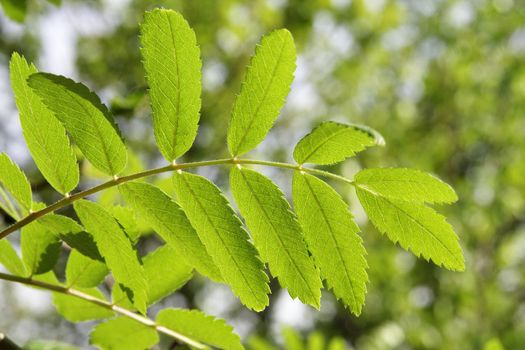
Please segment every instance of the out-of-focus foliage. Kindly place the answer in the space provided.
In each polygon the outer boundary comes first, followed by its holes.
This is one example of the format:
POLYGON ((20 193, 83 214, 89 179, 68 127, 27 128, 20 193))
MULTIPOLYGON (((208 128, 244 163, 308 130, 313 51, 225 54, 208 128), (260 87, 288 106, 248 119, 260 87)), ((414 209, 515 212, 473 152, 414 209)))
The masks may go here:
MULTIPOLYGON (((459 203, 442 209, 458 233, 466 256, 466 272, 459 274, 441 270, 383 242, 379 233, 369 225, 361 225, 370 267, 368 293, 362 314, 358 319, 338 305, 328 293, 321 300, 321 312, 316 316, 307 310, 289 309, 298 316, 294 320, 278 311, 288 302, 279 293, 272 295, 271 308, 260 316, 240 310, 236 304, 213 305, 205 296, 224 296, 224 291, 196 282, 189 285, 174 302, 187 306, 197 305, 237 324, 241 333, 281 339, 278 325, 286 319, 305 334, 314 328, 329 338, 340 335, 356 349, 469 349, 519 349, 525 346, 525 141, 525 9, 518 0, 433 1, 401 0, 317 0, 305 2, 296 0, 152 1, 129 0, 121 8, 110 31, 80 36, 76 46, 75 73, 105 97, 143 162, 152 163, 161 158, 153 143, 143 69, 140 62, 137 24, 146 8, 162 6, 179 10, 195 28, 203 59, 203 107, 196 147, 189 150, 193 159, 226 156, 224 141, 233 101, 243 79, 246 63, 262 33, 284 26, 291 31, 297 44, 298 65, 291 95, 269 139, 262 143, 261 153, 270 158, 291 159, 290 146, 321 120, 333 119, 370 125, 383 133, 390 147, 373 149, 340 169, 349 178, 363 166, 393 166, 414 167, 437 174, 458 191, 459 203)), ((95 10, 114 15, 112 0, 88 2, 63 1, 60 8, 45 6, 43 1, 29 1, 29 11, 23 26, 16 27, 17 35, 5 35, 9 21, 0 15, 0 60, 2 67, 15 49, 37 62, 47 58, 38 29, 42 19, 63 11, 71 17, 78 12, 95 10)), ((15 293, 2 288, 0 328, 13 333, 24 324, 23 311, 8 305, 15 293)), ((1 111, 0 146, 10 151, 7 134, 10 121, 1 111)), ((46 317, 56 334, 69 334, 70 338, 83 333, 81 328, 69 329, 46 317)), ((32 191, 49 202, 50 189, 44 182, 32 191)), ((226 173, 207 173, 221 183, 227 182, 226 173)), ((172 191, 172 184, 160 181, 167 191, 172 191)), ((83 174, 96 174, 85 164, 83 174)), ((351 202, 356 203, 354 192, 346 193, 351 202)), ((10 338, 26 339, 21 331, 10 338)), ((52 338, 52 331, 38 333, 52 338)))

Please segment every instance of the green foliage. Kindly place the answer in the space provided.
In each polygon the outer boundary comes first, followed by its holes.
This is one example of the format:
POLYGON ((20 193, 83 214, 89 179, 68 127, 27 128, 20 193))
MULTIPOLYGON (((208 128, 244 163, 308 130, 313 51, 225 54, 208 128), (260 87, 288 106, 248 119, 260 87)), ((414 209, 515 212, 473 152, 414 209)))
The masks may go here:
POLYGON ((257 251, 248 240, 249 236, 242 226, 241 222, 218 187, 204 177, 185 172, 175 173, 174 181, 177 198, 204 245, 218 267, 225 282, 230 285, 234 293, 239 296, 242 303, 248 307, 257 311, 263 310, 268 304, 268 278, 263 269, 263 265, 257 255, 257 251))
POLYGON ((421 204, 386 198, 358 187, 357 194, 367 214, 372 222, 382 233, 386 233, 389 239, 395 243, 399 243, 404 249, 409 249, 417 256, 422 256, 428 260, 432 259, 436 264, 441 265, 451 270, 461 271, 465 269, 463 254, 456 235, 443 216, 438 214, 432 209, 421 204))
POLYGON ((359 172, 355 177, 355 183, 359 187, 383 197, 413 202, 442 203, 451 203, 457 201, 457 195, 450 186, 439 179, 431 175, 415 169, 389 168, 387 169, 381 168, 375 169, 365 169, 359 172))
POLYGON ((293 158, 300 164, 306 163, 321 164, 332 164, 340 162, 373 145, 383 145, 384 141, 381 135, 374 130, 364 126, 356 125, 350 125, 333 122, 323 122, 310 133, 300 140, 294 149, 293 158))
POLYGON ((215 318, 207 315, 197 310, 169 309, 163 309, 157 316, 157 323, 170 329, 175 330, 186 336, 211 345, 218 348, 231 350, 244 349, 241 344, 239 336, 234 333, 232 327, 227 324, 224 320, 215 318))
POLYGON ((82 254, 94 260, 103 261, 103 259, 91 234, 87 233, 81 225, 80 225, 74 220, 66 216, 54 214, 49 214, 39 219, 38 222, 50 229, 55 235, 71 247, 77 250, 82 254))
POLYGON ((152 185, 144 183, 133 182, 124 184, 119 187, 121 193, 124 198, 153 228, 185 261, 188 264, 204 275, 216 281, 221 281, 221 276, 219 270, 207 252, 204 246, 179 205, 160 189, 152 185))
POLYGON ((16 209, 14 204, 8 196, 9 194, 17 203, 22 215, 26 215, 31 208, 32 204, 32 194, 31 187, 24 173, 20 169, 5 153, 0 153, 0 203, 2 208, 6 208, 17 220, 19 218, 19 214, 16 209), (8 195, 4 192, 7 191, 8 195))
POLYGON ((233 167, 231 171, 230 180, 232 191, 241 212, 251 233, 255 244, 258 248, 264 262, 268 263, 271 273, 278 278, 281 286, 288 289, 289 294, 293 297, 298 297, 303 302, 319 308, 322 284, 319 277, 319 273, 315 267, 309 255, 303 236, 301 228, 284 195, 276 185, 268 178, 252 170, 233 167))
POLYGON ((2 265, 11 273, 18 276, 26 276, 27 272, 25 266, 23 262, 17 254, 12 245, 8 242, 7 238, 0 241, 0 264, 2 265))
POLYGON ((29 85, 45 104, 62 123, 71 137, 87 159, 99 170, 110 175, 118 175, 124 168, 127 161, 127 152, 116 125, 106 106, 104 106, 97 95, 92 92, 84 85, 67 78, 46 73, 35 73, 29 79, 29 85))
POLYGON ((197 45, 195 34, 185 19, 178 13, 168 10, 156 9, 150 12, 146 12, 144 22, 141 27, 141 37, 143 61, 147 76, 153 112, 153 122, 155 137, 160 150, 166 159, 171 162, 186 152, 192 145, 197 133, 201 100, 201 70, 200 51, 197 45))
POLYGON ((74 248, 70 253, 66 267, 66 284, 69 286, 88 288, 98 286, 109 272, 105 264, 100 261, 92 259, 82 254, 74 248))
POLYGON ((296 65, 296 55, 294 42, 290 32, 284 29, 274 31, 263 37, 251 61, 239 95, 236 100, 233 109, 232 116, 228 130, 228 146, 232 156, 239 156, 255 148, 265 137, 276 119, 290 89, 296 65))
POLYGON ((367 265, 365 258, 365 251, 359 234, 359 228, 354 222, 347 205, 336 191, 324 182, 311 175, 295 172, 292 186, 294 206, 305 235, 305 239, 317 265, 320 269, 321 277, 326 280, 328 287, 333 289, 335 296, 343 301, 345 305, 355 314, 359 316, 364 303, 368 278, 366 271, 367 265))
POLYGON ((25 19, 27 11, 27 0, 0 0, 0 5, 2 6, 3 10, 8 17, 15 21, 19 22, 23 22, 25 19))
MULTIPOLYGON (((58 313, 71 322, 83 322, 108 318, 113 316, 113 312, 94 303, 69 295, 58 293, 53 293, 53 301, 58 313)), ((77 288, 78 291, 101 300, 106 300, 104 295, 98 288, 77 288)))
POLYGON ((76 187, 79 181, 79 171, 75 154, 66 135, 65 129, 61 124, 46 107, 28 85, 27 80, 31 75, 38 72, 34 65, 29 65, 22 55, 13 53, 10 63, 10 77, 15 99, 19 112, 21 125, 28 148, 34 160, 45 179, 58 191, 63 194, 68 193, 76 187))
MULTIPOLYGON (((144 273, 148 286, 148 306, 153 304, 168 296, 186 284, 193 275, 192 268, 181 261, 180 257, 169 245, 165 245, 158 248, 144 257, 143 262, 144 273)), ((112 293, 113 301, 118 304, 129 308, 133 308, 133 304, 129 300, 127 295, 118 284, 113 286, 112 293)))
POLYGON ((118 317, 100 324, 94 328, 90 335, 90 343, 102 349, 121 350, 144 349, 148 349, 155 345, 159 340, 157 332, 152 328, 144 325, 134 320, 123 317, 118 317))
MULTIPOLYGON (((154 133, 160 151, 170 163, 162 167, 146 170, 133 165, 119 178, 127 163, 127 151, 113 117, 97 95, 81 84, 64 77, 41 73, 16 53, 11 60, 11 77, 26 139, 32 154, 45 179, 65 197, 48 206, 32 202, 31 187, 23 172, 4 154, 0 154, 0 208, 16 221, 13 225, 0 232, 0 239, 21 228, 22 260, 7 241, 0 242, 0 262, 16 276, 0 273, 0 278, 53 291, 53 301, 59 313, 68 320, 78 322, 120 316, 96 327, 92 334, 92 343, 103 348, 142 348, 154 346, 159 340, 156 330, 193 347, 212 346, 229 349, 242 349, 240 339, 226 323, 195 310, 167 309, 159 311, 156 322, 146 317, 148 307, 182 288, 193 275, 193 269, 215 281, 226 283, 245 306, 261 312, 269 303, 269 280, 259 255, 289 294, 316 308, 320 307, 322 279, 350 311, 359 316, 365 299, 367 274, 366 252, 353 217, 341 195, 316 176, 321 176, 353 186, 371 222, 393 241, 420 256, 452 270, 464 270, 464 260, 457 236, 445 219, 425 204, 454 202, 457 198, 451 187, 431 175, 413 169, 364 169, 353 180, 325 170, 303 167, 303 163, 323 165, 335 164, 371 146, 385 143, 375 130, 355 124, 323 123, 298 143, 293 154, 297 164, 238 158, 257 146, 266 136, 277 117, 292 84, 296 57, 294 40, 287 30, 277 30, 264 37, 251 62, 239 95, 235 101, 227 137, 231 159, 215 159, 189 163, 175 163, 176 159, 187 152, 194 142, 199 120, 201 85, 201 62, 194 32, 180 14, 169 10, 154 10, 147 13, 141 29, 142 50, 152 104, 154 133), (219 187, 205 177, 190 173, 188 169, 218 165, 232 166, 230 177, 231 190, 250 233, 245 230, 242 222, 219 187), (70 137, 93 167, 114 178, 80 192, 68 194, 78 183, 77 165, 70 137), (293 171, 292 195, 297 218, 283 192, 270 178, 247 168, 251 164, 274 167, 293 171), (174 172, 173 181, 177 202, 155 185, 132 181, 165 172, 174 172), (72 249, 65 269, 66 283, 60 283, 51 271, 56 264, 63 241, 72 249), (139 225, 142 219, 167 243, 141 258, 139 252, 149 251, 150 245, 142 243, 148 231, 139 225), (113 304, 107 301, 99 286, 109 272, 115 282, 112 288, 113 304), (82 225, 70 217, 52 213, 71 204, 82 225), (111 193, 103 198, 90 196, 106 190, 111 193), (88 196, 99 203, 83 200, 88 196), (121 205, 119 192, 127 206, 121 205)), ((284 332, 286 348, 305 349, 301 336, 290 329, 284 332)), ((327 341, 320 335, 312 336, 307 345, 308 349, 324 348, 327 341)), ((345 341, 335 338, 328 345, 329 349, 345 349, 345 341)), ((169 186, 161 179, 157 184, 168 191, 169 186)), ((259 341, 258 348, 270 348, 268 344, 259 341)))
POLYGON ((133 305, 141 312, 145 314, 147 301, 147 284, 142 266, 138 260, 137 255, 125 233, 114 218, 104 209, 96 203, 84 200, 75 202, 74 207, 77 214, 89 233, 93 236, 95 242, 108 267, 111 271, 116 281, 126 287, 132 294, 133 305))
POLYGON ((36 221, 22 228, 21 233, 21 247, 23 260, 28 271, 31 275, 42 274, 51 270, 57 262, 60 251, 61 243, 59 239, 54 232, 52 228, 45 225, 39 221, 36 221))

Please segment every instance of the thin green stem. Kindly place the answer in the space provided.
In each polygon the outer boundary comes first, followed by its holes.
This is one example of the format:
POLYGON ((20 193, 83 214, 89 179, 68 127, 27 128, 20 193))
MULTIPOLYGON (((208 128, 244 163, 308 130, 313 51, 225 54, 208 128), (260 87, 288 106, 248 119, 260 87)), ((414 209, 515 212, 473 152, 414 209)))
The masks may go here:
POLYGON ((205 345, 173 330, 167 328, 146 317, 138 314, 130 310, 111 303, 105 300, 87 294, 75 289, 33 279, 2 273, 0 273, 0 279, 13 282, 32 286, 67 295, 81 299, 112 311, 123 316, 130 318, 148 327, 153 328, 159 332, 174 338, 186 344, 199 349, 206 349, 205 345))
POLYGON ((122 177, 118 177, 96 186, 63 198, 56 202, 38 211, 33 212, 0 232, 0 239, 4 238, 10 234, 43 216, 65 207, 80 199, 126 182, 167 172, 192 168, 220 165, 233 165, 250 164, 267 166, 306 172, 340 181, 354 185, 354 182, 347 178, 325 171, 317 169, 307 168, 300 165, 288 163, 248 159, 227 158, 223 159, 175 164, 176 163, 122 177))

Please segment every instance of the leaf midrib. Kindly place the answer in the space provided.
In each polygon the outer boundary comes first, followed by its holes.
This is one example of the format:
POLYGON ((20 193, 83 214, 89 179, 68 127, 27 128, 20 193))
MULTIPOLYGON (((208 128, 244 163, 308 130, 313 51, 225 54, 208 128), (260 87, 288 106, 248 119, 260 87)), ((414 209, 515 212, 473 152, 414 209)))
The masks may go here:
MULTIPOLYGON (((377 194, 371 191, 365 187, 363 187, 356 185, 359 188, 370 193, 374 196, 380 197, 383 199, 399 211, 405 214, 409 219, 415 223, 425 231, 429 233, 442 247, 446 249, 452 257, 454 261, 459 264, 458 266, 463 265, 460 260, 456 256, 434 233, 415 218, 404 210, 399 207, 395 204, 388 198, 377 194)), ((398 217, 398 222, 400 222, 399 219, 398 217)))
MULTIPOLYGON (((239 170, 246 184, 252 193, 257 203, 261 209, 266 219, 270 224, 273 230, 274 234, 277 238, 282 248, 285 252, 292 264, 299 273, 299 275, 307 287, 309 284, 304 276, 304 275, 297 265, 296 261, 292 258, 288 250, 284 244, 275 227, 273 222, 258 197, 256 192, 253 189, 242 170, 239 170)), ((316 298, 311 289, 307 288, 311 297, 315 300, 316 298)))
POLYGON ((278 58, 274 67, 273 67, 269 82, 266 84, 263 97, 259 101, 256 109, 245 132, 241 138, 241 140, 237 143, 236 152, 232 153, 238 153, 240 148, 247 136, 252 127, 253 124, 257 118, 261 107, 266 99, 268 95, 270 89, 269 88, 273 83, 276 74, 277 68, 280 65, 286 43, 286 40, 284 39, 281 46, 278 58))
POLYGON ((225 248, 230 258, 234 263, 236 268, 240 273, 244 281, 249 288, 250 292, 255 299, 261 302, 252 289, 240 266, 232 254, 229 248, 225 243, 210 217, 198 197, 193 190, 183 174, 179 174, 184 182, 186 186, 200 208, 204 213, 207 221, 212 227, 215 232, 221 243, 225 248))
POLYGON ((335 244, 339 259, 342 263, 344 267, 345 276, 350 284, 352 291, 352 299, 354 303, 354 307, 358 305, 355 295, 355 289, 354 284, 350 277, 348 273, 347 266, 346 262, 342 255, 339 244, 337 244, 337 240, 334 236, 334 231, 332 226, 329 221, 324 208, 319 201, 317 196, 310 184, 307 177, 304 177, 306 183, 309 189, 312 194, 317 205, 329 229, 331 234, 330 236, 334 244, 335 244))

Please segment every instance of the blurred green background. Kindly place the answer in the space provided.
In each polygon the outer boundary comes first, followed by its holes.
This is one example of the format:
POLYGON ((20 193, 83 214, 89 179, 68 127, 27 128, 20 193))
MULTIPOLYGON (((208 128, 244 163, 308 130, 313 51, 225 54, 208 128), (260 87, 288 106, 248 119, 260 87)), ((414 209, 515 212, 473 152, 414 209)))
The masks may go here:
MULTIPOLYGON (((303 349, 294 337, 310 338, 311 350, 322 348, 322 338, 341 337, 350 349, 525 349, 525 5, 519 0, 324 0, 310 1, 288 0, 212 0, 162 1, 114 0, 63 0, 59 7, 41 0, 27 0, 27 15, 23 24, 10 20, 0 10, 0 152, 6 152, 27 170, 38 198, 49 203, 58 198, 38 173, 25 147, 8 79, 8 59, 14 50, 36 63, 40 70, 63 74, 85 82, 110 105, 138 162, 147 167, 163 163, 155 146, 137 35, 144 10, 159 6, 179 10, 195 29, 203 57, 203 105, 198 140, 185 159, 199 160, 227 156, 225 137, 232 103, 239 88, 249 58, 261 36, 274 28, 286 27, 293 33, 299 54, 295 81, 286 105, 268 139, 249 156, 290 162, 293 145, 318 122, 329 119, 367 124, 384 134, 386 147, 372 149, 332 169, 350 177, 362 167, 413 167, 436 174, 456 188, 460 201, 453 206, 440 208, 459 234, 468 265, 464 273, 447 272, 394 246, 369 224, 350 187, 337 187, 350 203, 360 225, 368 254, 370 281, 364 311, 358 319, 343 309, 329 292, 324 292, 320 313, 291 299, 272 281, 271 305, 260 315, 241 307, 227 288, 197 278, 160 306, 198 307, 204 311, 227 319, 254 349, 266 349, 269 341, 279 348, 303 349)), ((21 345, 30 339, 59 339, 85 347, 92 323, 72 325, 57 316, 47 294, 0 281, 0 329, 21 345)), ((203 173, 222 185, 227 184, 225 169, 209 169, 203 173)), ((83 166, 84 187, 101 181, 88 166, 83 166)), ((271 175, 289 193, 289 173, 273 171, 271 175)), ((338 339, 333 348, 343 345, 338 339)))

